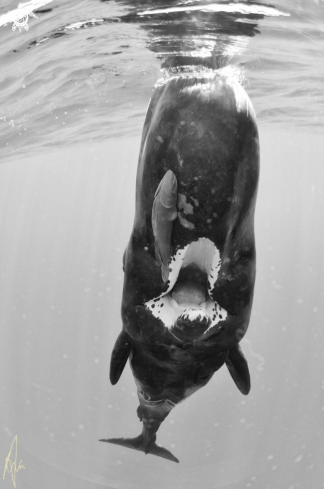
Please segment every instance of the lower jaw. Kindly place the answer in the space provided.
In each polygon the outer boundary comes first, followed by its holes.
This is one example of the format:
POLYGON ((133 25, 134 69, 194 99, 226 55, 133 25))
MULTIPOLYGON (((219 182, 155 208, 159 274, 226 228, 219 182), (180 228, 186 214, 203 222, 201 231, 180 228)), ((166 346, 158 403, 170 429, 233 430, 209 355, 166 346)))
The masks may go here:
POLYGON ((183 343, 191 343, 201 338, 205 333, 211 324, 211 320, 205 316, 202 320, 190 321, 190 320, 179 317, 173 326, 170 331, 173 336, 178 340, 183 343))
POLYGON ((222 325, 227 317, 227 312, 214 301, 210 298, 204 303, 199 305, 191 304, 180 305, 173 299, 171 294, 168 294, 145 303, 145 307, 149 310, 154 317, 160 319, 162 323, 178 341, 186 343, 204 339, 204 336, 214 329, 222 328, 222 325))

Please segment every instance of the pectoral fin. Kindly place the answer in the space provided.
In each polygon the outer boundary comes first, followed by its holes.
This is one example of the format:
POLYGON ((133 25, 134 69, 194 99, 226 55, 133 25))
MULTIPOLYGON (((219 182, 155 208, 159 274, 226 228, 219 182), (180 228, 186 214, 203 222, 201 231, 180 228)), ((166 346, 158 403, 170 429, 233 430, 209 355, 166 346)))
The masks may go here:
POLYGON ((155 242, 156 258, 161 266, 162 279, 165 283, 168 280, 169 270, 168 266, 171 255, 171 239, 173 222, 177 216, 177 181, 174 173, 169 169, 161 181, 156 191, 152 209, 152 226, 155 242))
POLYGON ((229 350, 229 354, 226 363, 228 369, 236 385, 242 394, 247 395, 249 392, 251 387, 249 370, 247 361, 239 345, 237 345, 229 350))
POLYGON ((111 357, 110 368, 110 380, 112 385, 115 385, 118 381, 122 373, 132 348, 130 340, 126 332, 122 331, 119 335, 114 346, 111 357))

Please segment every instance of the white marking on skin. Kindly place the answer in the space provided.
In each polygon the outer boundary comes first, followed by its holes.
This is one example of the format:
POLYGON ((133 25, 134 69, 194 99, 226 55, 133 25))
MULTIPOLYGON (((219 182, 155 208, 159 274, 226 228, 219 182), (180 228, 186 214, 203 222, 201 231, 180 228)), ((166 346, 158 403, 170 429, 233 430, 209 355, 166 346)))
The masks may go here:
MULTIPOLYGON (((190 308, 190 304, 188 304, 189 309, 184 309, 184 311, 181 315, 181 319, 182 318, 185 320, 194 321, 199 319, 200 317, 201 321, 206 315, 202 307, 202 304, 200 304, 200 308, 198 309, 194 309, 190 308)), ((182 305, 183 307, 185 306, 183 305, 182 305)))
POLYGON ((220 321, 227 319, 227 311, 219 306, 218 304, 211 299, 195 307, 191 305, 179 305, 170 295, 166 295, 162 297, 160 297, 155 303, 154 300, 148 301, 145 305, 155 317, 160 319, 168 329, 171 329, 179 317, 193 321, 197 320, 200 316, 202 320, 210 318, 211 319, 211 323, 206 332, 220 321))
POLYGON ((219 250, 215 247, 212 259, 209 276, 208 279, 208 287, 210 293, 213 289, 215 285, 221 265, 221 262, 219 250))
POLYGON ((199 201, 193 197, 192 196, 190 197, 191 199, 194 203, 197 208, 199 205, 199 201))
POLYGON ((188 245, 184 248, 177 251, 170 263, 169 284, 167 291, 163 293, 159 296, 145 303, 145 307, 153 314, 153 316, 160 319, 168 329, 171 329, 179 317, 187 316, 189 320, 193 321, 199 317, 208 319, 210 317, 211 323, 206 332, 213 327, 219 322, 227 319, 227 311, 209 297, 206 301, 198 305, 192 304, 180 304, 174 299, 170 293, 177 281, 181 268, 185 268, 193 263, 202 271, 206 273, 208 278, 208 293, 212 291, 217 280, 221 264, 219 249, 207 238, 199 238, 199 240, 188 245))
POLYGON ((192 214, 194 213, 194 209, 192 204, 186 202, 186 196, 183 194, 178 193, 178 208, 184 211, 185 214, 192 214))
POLYGON ((212 322, 208 328, 205 332, 205 334, 213 327, 221 321, 226 320, 228 314, 226 310, 221 307, 218 303, 214 302, 213 303, 214 307, 210 310, 211 309, 208 310, 210 317, 215 318, 216 319, 212 319, 212 322))
POLYGON ((177 158, 181 167, 182 167, 182 164, 183 166, 184 161, 181 156, 178 150, 177 152, 177 158))
POLYGON ((180 222, 182 226, 188 229, 193 230, 195 229, 195 225, 194 224, 190 222, 186 219, 182 217, 180 212, 178 212, 178 217, 180 222))

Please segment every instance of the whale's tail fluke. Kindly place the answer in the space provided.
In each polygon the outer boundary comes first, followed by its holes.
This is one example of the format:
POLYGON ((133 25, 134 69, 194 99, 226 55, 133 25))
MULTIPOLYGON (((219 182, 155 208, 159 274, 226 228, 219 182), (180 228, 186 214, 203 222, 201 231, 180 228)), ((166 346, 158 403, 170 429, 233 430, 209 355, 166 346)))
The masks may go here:
POLYGON ((143 434, 141 434, 134 438, 122 438, 102 439, 98 441, 106 442, 137 450, 142 451, 146 454, 150 454, 158 456, 169 460, 174 462, 179 463, 179 460, 169 451, 165 448, 157 444, 153 438, 149 443, 147 443, 143 434))
POLYGON ((142 424, 142 433, 138 436, 134 438, 118 438, 102 439, 98 441, 106 442, 144 452, 146 454, 152 454, 174 462, 179 463, 179 460, 169 451, 156 443, 156 434, 161 424, 175 405, 175 403, 168 399, 152 400, 144 398, 141 392, 139 392, 140 405, 138 407, 137 414, 142 424))

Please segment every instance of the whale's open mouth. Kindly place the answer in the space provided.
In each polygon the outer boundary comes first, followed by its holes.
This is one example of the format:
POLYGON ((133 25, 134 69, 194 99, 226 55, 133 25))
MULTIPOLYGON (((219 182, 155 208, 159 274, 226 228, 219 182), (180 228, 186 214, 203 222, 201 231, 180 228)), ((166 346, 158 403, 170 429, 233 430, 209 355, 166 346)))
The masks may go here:
POLYGON ((216 282, 221 264, 219 251, 212 241, 206 238, 201 238, 180 250, 171 258, 169 269, 169 285, 167 291, 144 304, 155 317, 160 319, 178 340, 192 340, 203 335, 219 322, 225 320, 227 316, 226 310, 220 307, 218 303, 213 300, 211 294, 216 282))

